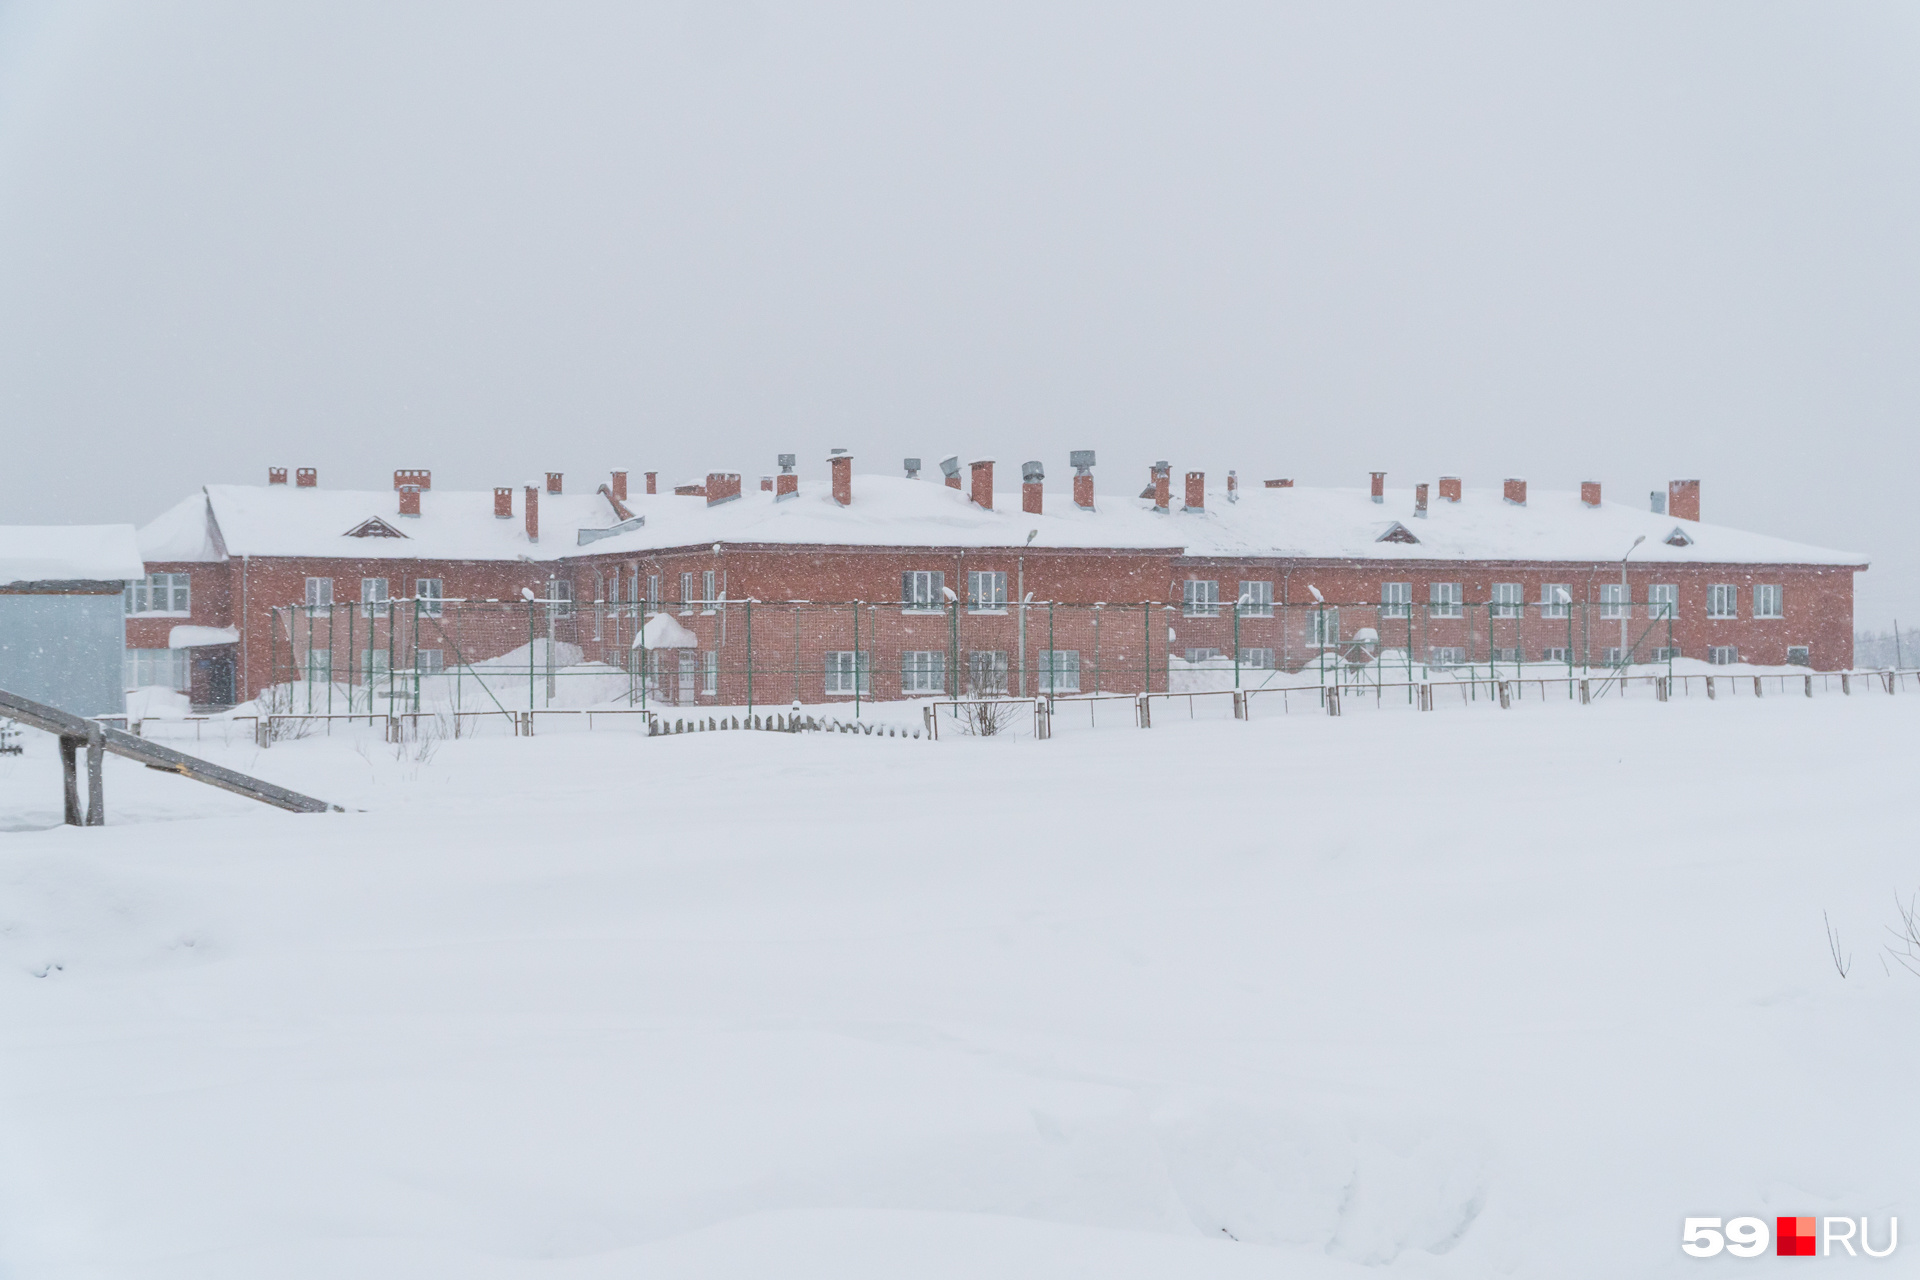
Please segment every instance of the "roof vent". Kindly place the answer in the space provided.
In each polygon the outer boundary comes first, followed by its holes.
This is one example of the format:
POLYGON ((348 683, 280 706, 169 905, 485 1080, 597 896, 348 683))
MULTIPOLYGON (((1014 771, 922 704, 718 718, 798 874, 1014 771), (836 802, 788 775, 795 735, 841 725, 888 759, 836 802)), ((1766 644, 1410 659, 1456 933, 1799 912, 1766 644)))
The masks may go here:
POLYGON ((921 466, 921 461, 918 457, 903 458, 903 468, 907 479, 917 479, 921 466))
POLYGON ((962 487, 960 475, 960 464, 958 455, 951 455, 940 460, 939 465, 944 477, 945 486, 956 490, 962 487))
POLYGON ((1376 538, 1376 542, 1411 544, 1417 544, 1421 541, 1402 523, 1395 521, 1380 536, 1376 538))
POLYGON ((1667 495, 1663 492, 1657 490, 1650 492, 1650 509, 1653 514, 1662 515, 1667 514, 1667 495))
POLYGON ((1685 531, 1676 526, 1664 540, 1666 545, 1678 547, 1683 547, 1692 545, 1694 541, 1685 531))
POLYGON ((374 537, 389 538, 404 538, 408 536, 378 517, 372 517, 346 532, 345 536, 360 538, 374 537))

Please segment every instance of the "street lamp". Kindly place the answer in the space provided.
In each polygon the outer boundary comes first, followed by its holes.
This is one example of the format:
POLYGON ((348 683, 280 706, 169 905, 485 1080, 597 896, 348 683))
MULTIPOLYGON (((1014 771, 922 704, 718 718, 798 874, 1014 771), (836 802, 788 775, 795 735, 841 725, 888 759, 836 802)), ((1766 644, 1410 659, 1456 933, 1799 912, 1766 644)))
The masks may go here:
POLYGON ((1628 664, 1628 639, 1630 608, 1630 594, 1627 583, 1627 561, 1633 552, 1645 539, 1645 535, 1638 535, 1622 559, 1621 582, 1622 593, 1621 614, 1620 666, 1623 670, 1628 664))

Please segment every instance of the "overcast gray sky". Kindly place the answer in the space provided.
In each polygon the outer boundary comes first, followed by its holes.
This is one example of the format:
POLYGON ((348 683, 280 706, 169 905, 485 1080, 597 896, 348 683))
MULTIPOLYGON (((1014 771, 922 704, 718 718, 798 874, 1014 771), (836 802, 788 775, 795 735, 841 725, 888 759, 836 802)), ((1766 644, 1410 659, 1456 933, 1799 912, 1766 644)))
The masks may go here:
POLYGON ((383 485, 395 466, 430 466, 445 487, 525 482, 546 470, 766 471, 788 449, 821 478, 828 446, 849 446, 876 471, 909 454, 1040 458, 1061 481, 1069 448, 1098 449, 1102 489, 1138 489, 1148 462, 1352 486, 1380 467, 1396 485, 1455 471, 1477 485, 1518 474, 1545 488, 1596 479, 1636 503, 1671 477, 1700 477, 1705 518, 1869 554, 1858 622, 1920 621, 1913 420, 1920 405, 1920 9, 1910 4, 1145 4, 789 5, 728 0, 650 4, 0 3, 0 521, 143 521, 204 482, 260 481, 268 464, 317 465, 327 486, 383 485))

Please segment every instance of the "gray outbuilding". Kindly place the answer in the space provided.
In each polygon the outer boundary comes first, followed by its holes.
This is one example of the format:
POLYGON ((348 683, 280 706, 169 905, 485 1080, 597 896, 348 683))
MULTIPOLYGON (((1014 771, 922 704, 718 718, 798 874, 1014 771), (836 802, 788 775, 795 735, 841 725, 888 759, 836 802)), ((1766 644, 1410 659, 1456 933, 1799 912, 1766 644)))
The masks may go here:
POLYGON ((92 526, 0 526, 0 689, 82 716, 124 714, 125 589, 127 581, 145 574, 132 525, 92 526))

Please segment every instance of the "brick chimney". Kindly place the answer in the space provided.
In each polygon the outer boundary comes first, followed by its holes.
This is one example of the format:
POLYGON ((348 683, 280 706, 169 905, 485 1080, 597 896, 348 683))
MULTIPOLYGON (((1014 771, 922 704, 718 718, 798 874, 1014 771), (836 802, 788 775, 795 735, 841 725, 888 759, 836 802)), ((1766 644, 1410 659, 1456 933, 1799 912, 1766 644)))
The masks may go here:
POLYGON ((1597 481, 1583 481, 1581 485, 1581 500, 1584 506, 1598 508, 1601 504, 1601 484, 1597 481))
POLYGON ((1503 486, 1503 500, 1511 505, 1525 506, 1527 495, 1527 481, 1522 478, 1505 478, 1503 486))
POLYGON ((537 486, 527 485, 525 489, 524 504, 525 528, 529 542, 539 542, 539 501, 540 491, 537 486))
POLYGON ((425 469, 413 470, 397 469, 394 473, 393 487, 397 491, 408 485, 415 486, 424 492, 431 489, 430 471, 425 469))
POLYGON ((284 467, 268 467, 268 485, 286 485, 288 478, 288 470, 284 467))
POLYGON ((624 470, 613 470, 611 474, 610 490, 614 499, 623 502, 628 498, 628 473, 624 470))
POLYGON ((421 512, 421 487, 411 484, 399 486, 398 495, 398 515, 405 517, 419 517, 421 512))
POLYGON ((1454 476, 1441 476, 1438 482, 1438 494, 1441 500, 1456 503, 1460 502, 1462 497, 1462 485, 1460 477, 1454 476))
POLYGON ((1673 517, 1697 522, 1700 518, 1700 480, 1670 480, 1668 488, 1668 513, 1673 517))
POLYGON ((831 488, 833 500, 840 506, 850 506, 853 497, 851 471, 852 455, 843 449, 832 449, 828 457, 831 473, 831 488))
POLYGON ((1090 511, 1094 509, 1094 487, 1091 469, 1095 464, 1095 452, 1091 450, 1070 451, 1070 463, 1075 469, 1073 484, 1073 501, 1077 508, 1090 511))
POLYGON ((1290 478, 1277 478, 1264 481, 1264 487, 1271 489, 1277 489, 1294 487, 1294 481, 1290 478))
POLYGON ((296 470, 296 487, 308 488, 317 486, 317 469, 310 467, 301 467, 296 470))
POLYGON ((1153 510, 1164 514, 1170 510, 1170 463, 1164 459, 1153 464, 1151 468, 1153 510))
POLYGON ((710 507, 725 502, 737 499, 741 496, 741 478, 740 473, 711 472, 707 474, 705 486, 706 505, 710 507))
POLYGON ((646 471, 644 475, 644 490, 647 495, 655 495, 657 491, 657 471, 646 471))
POLYGON ((944 476, 944 483, 947 487, 957 490, 961 489, 960 466, 958 455, 951 455, 942 459, 939 464, 944 476))
POLYGON ((1183 511, 1189 513, 1204 512, 1204 471, 1188 471, 1185 476, 1185 500, 1183 511))
POLYGON ((767 492, 774 492, 774 477, 771 475, 764 475, 760 477, 759 487, 760 491, 767 492))
POLYGON ((1386 473, 1382 471, 1370 471, 1371 481, 1371 500, 1378 505, 1384 502, 1384 481, 1386 473))
POLYGON ((990 459, 977 459, 970 462, 970 501, 991 511, 993 503, 993 471, 994 461, 990 459))
POLYGON ((1238 503, 1238 488, 1237 471, 1231 469, 1228 474, 1227 485, 1227 500, 1231 503, 1238 503))
POLYGON ((1417 518, 1424 518, 1428 517, 1429 486, 1425 481, 1415 485, 1415 506, 1413 514, 1417 518))
POLYGON ((550 472, 546 474, 546 492, 551 495, 562 495, 562 473, 550 472))
POLYGON ((913 457, 903 459, 903 468, 907 479, 912 480, 917 479, 921 466, 921 459, 913 457))
POLYGON ((499 519, 511 519, 512 515, 511 503, 512 487, 498 486, 494 488, 494 516, 499 519))
POLYGON ((1022 464, 1022 511, 1028 514, 1043 514, 1043 490, 1044 472, 1042 463, 1038 461, 1030 461, 1022 464))
POLYGON ((776 502, 798 497, 797 475, 795 471, 796 455, 791 453, 778 454, 778 463, 781 469, 776 479, 776 502))

